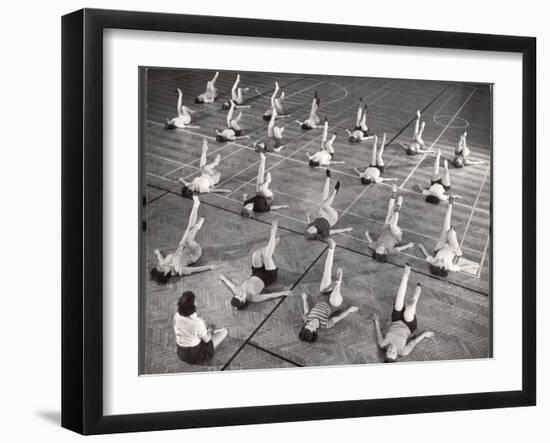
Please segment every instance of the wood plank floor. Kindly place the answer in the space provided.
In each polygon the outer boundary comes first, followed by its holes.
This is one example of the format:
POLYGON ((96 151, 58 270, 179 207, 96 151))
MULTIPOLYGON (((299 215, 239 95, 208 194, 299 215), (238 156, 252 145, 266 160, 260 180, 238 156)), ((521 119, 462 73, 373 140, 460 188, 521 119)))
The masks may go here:
POLYGON ((365 187, 355 177, 352 167, 364 168, 369 163, 372 144, 350 145, 344 130, 353 126, 359 96, 369 105, 368 124, 373 133, 387 133, 389 143, 385 150, 386 176, 397 178, 404 200, 400 221, 406 240, 432 248, 438 238, 446 205, 428 205, 415 188, 429 183, 434 156, 407 156, 398 144, 411 141, 416 109, 422 110, 426 145, 441 148, 444 157, 451 157, 461 132, 467 131, 472 157, 491 161, 491 93, 488 85, 409 80, 241 72, 241 86, 250 88, 241 123, 249 138, 237 143, 216 143, 215 128, 224 128, 226 111, 221 111, 237 73, 221 72, 217 84, 221 97, 215 104, 199 105, 192 103, 213 73, 208 71, 150 69, 148 73, 145 141, 146 257, 148 271, 155 264, 154 249, 169 251, 176 246, 187 222, 192 202, 180 196, 179 176, 191 180, 197 173, 203 137, 209 141, 209 160, 220 154, 221 187, 233 190, 229 195, 202 195, 200 212, 206 220, 198 239, 204 250, 201 263, 217 263, 221 269, 180 279, 161 287, 148 279, 145 290, 144 374, 214 370, 235 370, 380 362, 371 317, 376 313, 384 319, 389 314, 405 261, 413 266, 410 284, 422 283, 424 290, 418 307, 419 329, 436 331, 436 339, 421 344, 405 361, 482 358, 491 356, 490 232, 491 172, 488 164, 451 170, 454 191, 463 198, 454 207, 453 220, 466 258, 481 264, 480 275, 454 274, 445 279, 432 276, 417 246, 383 265, 373 261, 366 247, 365 229, 376 236, 382 227, 391 188, 387 183, 365 187), (354 232, 334 238, 338 244, 335 265, 345 268, 344 286, 346 303, 357 304, 361 309, 311 345, 299 341, 297 335, 301 322, 299 293, 303 290, 316 296, 327 244, 304 241, 305 214, 317 210, 324 179, 324 170, 308 168, 305 153, 319 150, 321 130, 302 131, 293 120, 306 118, 314 91, 321 97, 320 115, 328 117, 331 130, 337 132, 335 147, 337 159, 347 163, 333 167, 333 178, 340 181, 342 187, 333 204, 341 216, 338 227, 354 227, 354 232), (285 125, 285 150, 266 158, 277 203, 291 205, 290 209, 249 219, 239 217, 241 194, 253 195, 259 159, 251 144, 267 137, 266 124, 260 117, 268 107, 275 78, 286 91, 291 116, 277 124, 285 125), (221 272, 237 281, 247 277, 250 265, 248 254, 267 240, 270 220, 278 218, 282 240, 276 254, 281 276, 275 289, 295 286, 296 297, 269 301, 238 312, 230 308, 230 295, 216 276, 221 272), (180 362, 175 353, 175 341, 171 323, 177 299, 184 289, 197 293, 200 315, 210 323, 229 328, 229 335, 206 366, 192 366, 180 362), (162 122, 175 115, 178 86, 184 91, 184 103, 196 111, 193 122, 201 127, 187 130, 165 130, 162 122))

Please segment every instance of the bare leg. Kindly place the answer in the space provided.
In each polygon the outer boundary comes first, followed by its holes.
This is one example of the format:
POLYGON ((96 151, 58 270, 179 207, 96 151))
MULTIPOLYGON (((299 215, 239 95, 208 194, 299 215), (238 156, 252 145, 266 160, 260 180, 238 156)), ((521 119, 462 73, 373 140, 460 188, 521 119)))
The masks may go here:
POLYGON ((443 225, 438 242, 435 249, 437 250, 447 242, 448 233, 451 228, 452 206, 453 206, 452 201, 452 197, 449 201, 446 212, 443 225))
POLYGON ((403 317, 405 321, 410 322, 414 320, 416 313, 417 304, 421 293, 421 285, 417 284, 415 288, 415 291, 411 303, 407 304, 407 305, 404 312, 403 317))
POLYGON ((407 285, 411 270, 409 265, 407 264, 404 269, 404 271, 400 285, 397 294, 394 304, 394 309, 397 311, 401 311, 404 306, 404 301, 407 289, 407 285))
POLYGON ((440 179, 440 165, 441 149, 438 149, 436 153, 436 157, 434 163, 432 179, 434 181, 436 181, 440 179))
POLYGON ((374 144, 373 142, 372 152, 371 161, 370 165, 374 166, 377 165, 377 145, 378 139, 376 135, 374 137, 374 144))
POLYGON ((362 98, 361 97, 359 106, 357 110, 356 121, 356 127, 360 127, 362 118, 363 108, 362 98))
MULTIPOLYGON (((269 188, 272 178, 270 172, 267 172, 265 180, 259 188, 258 192, 265 197, 273 197, 273 193, 272 192, 269 188)), ((276 209, 278 207, 272 207, 272 209, 276 209)))
POLYGON ((221 160, 221 156, 219 154, 215 157, 214 161, 209 164, 208 164, 202 168, 202 171, 207 174, 212 176, 220 174, 214 169, 219 165, 219 164, 221 160))
POLYGON ((341 285, 343 274, 342 268, 337 268, 337 279, 334 286, 329 298, 329 302, 332 307, 337 308, 341 306, 343 301, 343 298, 341 294, 341 285))
POLYGON ((323 128, 322 141, 322 145, 325 150, 328 137, 328 120, 325 116, 324 126, 323 128))
POLYGON ((182 117, 183 115, 182 109, 183 101, 183 96, 182 92, 180 88, 177 89, 178 93, 177 108, 177 113, 178 117, 182 117))
POLYGON ((242 112, 239 111, 236 117, 234 118, 230 121, 230 125, 229 127, 237 131, 239 131, 241 128, 239 124, 239 122, 242 116, 242 112))
POLYGON ((330 184, 330 176, 327 170, 327 178, 326 178, 322 193, 322 202, 324 202, 329 198, 330 184))
POLYGON ((267 270, 273 270, 277 268, 273 260, 273 254, 277 243, 276 239, 276 235, 278 226, 278 222, 273 220, 270 234, 270 238, 268 242, 267 246, 262 252, 262 261, 264 265, 267 270))
POLYGON ((208 148, 208 143, 206 139, 203 139, 203 141, 201 157, 199 166, 201 169, 206 165, 208 148))
POLYGON ((277 115, 276 110, 275 108, 272 108, 272 111, 271 118, 268 125, 268 137, 272 138, 274 135, 274 130, 275 120, 277 115))
POLYGON ((420 111, 417 111, 417 118, 415 124, 414 134, 413 139, 417 139, 416 138, 419 133, 420 124, 420 120, 421 114, 420 116, 420 111))
POLYGON ((317 117, 317 112, 318 106, 317 101, 317 97, 315 96, 312 101, 309 118, 310 119, 314 122, 317 117))
POLYGON ((231 101, 230 108, 227 114, 226 118, 226 122, 227 128, 231 128, 232 126, 231 121, 232 123, 235 106, 235 102, 233 101, 231 101))
POLYGON ((197 223, 198 211, 200 204, 199 196, 193 195, 193 206, 189 218, 187 227, 179 243, 178 249, 183 248, 181 247, 185 246, 186 239, 189 235, 190 231, 197 223))
POLYGON ((333 144, 335 140, 336 136, 336 134, 333 134, 330 140, 327 141, 326 146, 326 150, 331 154, 333 154, 335 152, 333 148, 333 144))
POLYGON ((238 99, 237 92, 238 85, 240 81, 240 76, 241 75, 237 74, 237 77, 232 87, 231 94, 233 100, 238 99))
POLYGON ((396 185, 392 185, 392 191, 389 202, 387 211, 387 215, 385 221, 387 225, 390 221, 393 215, 397 196, 397 189, 396 185))
POLYGON ((442 185, 450 187, 451 185, 450 173, 449 171, 448 164, 448 160, 446 159, 445 158, 444 163, 445 174, 442 179, 442 185))
POLYGON ((376 163, 377 166, 384 166, 383 158, 383 154, 385 146, 386 140, 386 133, 384 133, 383 136, 381 145, 377 152, 376 163))
POLYGON ((320 292, 326 292, 331 289, 332 283, 331 275, 336 243, 331 239, 328 240, 329 246, 329 250, 328 248, 327 256, 325 261, 324 270, 320 286, 320 292))
POLYGON ((415 140, 423 149, 425 145, 425 144, 422 138, 422 136, 425 126, 425 122, 422 122, 420 129, 420 130, 417 135, 416 134, 415 140))
POLYGON ((214 348, 218 348, 216 347, 225 339, 228 334, 228 332, 226 328, 222 328, 217 330, 212 333, 212 337, 211 339, 213 343, 214 348))
POLYGON ((367 106, 365 105, 363 113, 361 118, 360 125, 359 125, 362 131, 367 131, 368 129, 367 125, 366 124, 367 110, 367 106))
POLYGON ((260 162, 257 179, 256 186, 256 192, 259 192, 261 186, 264 182, 264 178, 265 168, 266 157, 264 153, 260 153, 260 162))
POLYGON ((389 222, 390 229, 393 236, 394 235, 396 238, 400 238, 402 233, 401 228, 399 228, 398 224, 400 211, 399 211, 401 204, 402 200, 402 196, 399 196, 397 206, 389 222))

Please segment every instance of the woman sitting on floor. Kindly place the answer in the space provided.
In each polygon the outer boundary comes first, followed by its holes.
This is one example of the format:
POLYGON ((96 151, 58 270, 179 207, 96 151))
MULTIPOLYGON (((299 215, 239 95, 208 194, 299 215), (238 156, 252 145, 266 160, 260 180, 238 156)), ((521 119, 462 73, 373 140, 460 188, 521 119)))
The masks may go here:
POLYGON ((341 293, 341 286, 343 275, 342 267, 337 269, 337 280, 333 283, 331 278, 334 255, 336 244, 332 239, 328 239, 329 246, 322 279, 320 286, 320 300, 310 310, 306 292, 302 293, 303 307, 303 319, 305 324, 301 329, 299 333, 300 340, 308 342, 313 342, 317 339, 318 329, 330 329, 350 314, 358 311, 357 306, 352 306, 343 311, 338 310, 342 304, 343 300, 341 293))
POLYGON ((334 152, 333 143, 335 139, 336 135, 334 134, 330 140, 328 140, 328 119, 329 118, 325 117, 324 127, 323 132, 321 145, 321 149, 312 155, 307 152, 305 154, 309 161, 309 167, 328 167, 332 165, 345 164, 345 161, 337 161, 333 160, 334 156, 334 152))
POLYGON ((381 262, 385 262, 388 255, 393 255, 410 248, 414 246, 412 242, 401 246, 397 246, 402 240, 403 233, 401 229, 398 225, 399 215, 402 204, 402 196, 397 197, 397 187, 393 185, 384 226, 382 233, 377 241, 372 240, 368 231, 364 232, 368 242, 368 248, 373 251, 373 258, 381 262))
POLYGON ((176 339, 177 349, 177 354, 180 360, 190 364, 203 364, 213 357, 215 350, 228 334, 228 332, 225 328, 214 330, 207 327, 203 319, 199 318, 196 313, 195 294, 190 291, 184 291, 178 301, 178 308, 173 318, 173 327, 176 339))
POLYGON ((206 164, 208 147, 207 139, 203 139, 203 143, 200 164, 201 175, 193 179, 192 182, 188 182, 183 178, 178 179, 184 185, 181 192, 184 197, 190 198, 195 193, 229 193, 232 191, 225 189, 218 189, 214 187, 220 182, 221 175, 215 168, 219 165, 221 158, 219 153, 211 164, 206 164))
POLYGON ((193 266, 200 258, 202 254, 202 249, 199 243, 194 239, 204 223, 204 218, 197 219, 198 210, 200 203, 198 196, 193 196, 193 205, 187 227, 180 241, 176 251, 165 256, 156 248, 154 252, 158 261, 158 265, 151 270, 151 278, 158 283, 167 283, 172 276, 182 276, 216 269, 215 265, 199 266, 193 266))
POLYGON ((338 222, 338 213, 332 206, 333 201, 340 187, 340 182, 336 183, 333 193, 329 196, 330 186, 330 179, 331 175, 330 170, 326 170, 326 178, 322 195, 322 202, 318 212, 318 216, 311 222, 309 211, 306 215, 307 227, 304 233, 305 238, 309 240, 323 240, 328 239, 329 236, 353 231, 353 228, 333 229, 331 228, 338 222))
POLYGON ((195 98, 195 103, 199 104, 203 103, 207 104, 212 103, 216 100, 218 95, 217 90, 215 86, 216 81, 219 76, 219 72, 216 72, 212 80, 208 81, 207 84, 206 91, 195 98))
MULTIPOLYGON (((440 163, 441 151, 439 148, 436 153, 432 177, 429 188, 423 188, 419 187, 420 190, 425 197, 426 202, 438 205, 441 200, 448 200, 450 195, 446 193, 451 189, 451 180, 448 165, 448 161, 444 159, 444 168, 445 172, 444 176, 440 176, 440 163)), ((454 195, 455 199, 460 197, 458 195, 454 195)))
POLYGON ((365 103, 363 106, 363 100, 361 97, 359 105, 357 112, 356 120, 356 124, 353 131, 346 129, 347 135, 348 133, 350 143, 356 144, 370 139, 374 137, 369 135, 368 127, 366 123, 367 110, 367 106, 365 103))
POLYGON ((405 151, 406 151, 407 155, 415 155, 421 153, 431 153, 434 151, 431 149, 425 149, 425 143, 422 137, 423 132, 425 128, 425 120, 420 125, 420 120, 421 116, 420 111, 417 111, 417 118, 416 120, 414 134, 412 144, 408 145, 401 143, 400 144, 405 151))
POLYGON ((440 237, 433 251, 433 255, 430 255, 422 244, 418 245, 430 266, 430 272, 435 275, 446 277, 450 271, 456 272, 459 271, 464 271, 472 273, 476 273, 479 269, 479 265, 475 264, 460 265, 459 260, 462 255, 462 251, 458 242, 455 228, 451 224, 452 209, 454 200, 454 196, 450 195, 448 199, 448 205, 440 237))
POLYGON ((404 301, 407 289, 407 285, 411 270, 409 265, 406 264, 404 271, 394 304, 391 316, 391 324, 385 336, 382 335, 379 322, 378 317, 374 316, 374 322, 376 330, 378 346, 385 350, 385 356, 384 363, 390 363, 395 362, 399 356, 408 356, 420 342, 425 338, 432 338, 435 334, 429 330, 411 339, 411 335, 417 330, 417 322, 416 311, 417 305, 421 292, 421 285, 417 283, 412 301, 405 306, 404 301))
POLYGON ((467 146, 466 140, 467 132, 464 132, 461 136, 455 151, 454 157, 452 161, 453 166, 457 168, 462 168, 465 166, 486 164, 487 162, 480 160, 475 160, 470 158, 470 150, 467 146))
POLYGON ((250 302, 257 303, 279 297, 291 295, 291 290, 286 290, 270 293, 262 293, 263 289, 271 285, 276 281, 278 274, 278 269, 273 259, 275 248, 279 241, 276 237, 278 222, 273 220, 270 234, 270 238, 267 246, 252 253, 252 271, 251 276, 244 281, 238 286, 223 275, 219 276, 220 280, 224 282, 233 294, 231 301, 231 305, 238 310, 244 309, 250 302))
POLYGON ((394 181, 398 180, 394 178, 384 178, 380 175, 384 172, 384 165, 383 156, 386 140, 386 133, 384 133, 381 145, 379 149, 377 149, 377 145, 378 139, 376 135, 374 137, 374 141, 372 151, 371 163, 362 173, 356 168, 353 169, 358 175, 362 184, 367 185, 378 183, 394 181))
POLYGON ((274 107, 272 110, 270 121, 268 125, 268 139, 264 142, 258 142, 254 143, 254 147, 257 152, 263 152, 268 153, 281 151, 284 147, 282 140, 283 133, 285 128, 281 127, 275 126, 275 121, 277 117, 277 112, 274 107))
POLYGON ((238 87, 240 80, 240 76, 238 73, 237 77, 231 91, 231 99, 223 103, 222 109, 226 110, 231 107, 231 102, 233 102, 237 105, 241 106, 244 104, 243 91, 246 92, 250 89, 248 88, 242 88, 238 87))
POLYGON ((307 119, 302 122, 298 120, 295 121, 300 125, 301 129, 305 130, 309 130, 317 128, 320 122, 320 119, 317 113, 320 102, 317 91, 316 93, 315 91, 311 106, 310 113, 307 119))
POLYGON ((239 111, 236 117, 234 117, 234 111, 237 106, 232 100, 226 119, 227 128, 222 131, 216 130, 216 141, 221 142, 233 142, 239 139, 249 138, 249 136, 242 136, 242 129, 239 124, 239 122, 243 114, 239 111))
POLYGON ((181 129, 190 128, 199 128, 199 126, 191 126, 190 124, 192 119, 191 116, 195 111, 192 110, 183 104, 183 94, 180 88, 177 89, 178 94, 177 109, 177 116, 171 119, 167 119, 164 126, 168 129, 173 129, 177 128, 181 129))
POLYGON ((256 195, 248 199, 247 193, 243 195, 243 207, 241 211, 242 216, 252 217, 254 213, 261 213, 273 211, 275 210, 289 208, 289 205, 273 205, 274 195, 272 191, 268 188, 271 182, 271 175, 268 171, 264 180, 266 155, 260 152, 260 164, 257 178, 256 189, 256 195))
POLYGON ((285 91, 282 92, 278 98, 277 95, 280 89, 278 82, 275 82, 275 88, 271 98, 271 106, 264 114, 262 118, 266 121, 270 121, 272 116, 272 110, 275 109, 278 116, 286 116, 287 114, 286 109, 284 104, 285 98, 285 91))

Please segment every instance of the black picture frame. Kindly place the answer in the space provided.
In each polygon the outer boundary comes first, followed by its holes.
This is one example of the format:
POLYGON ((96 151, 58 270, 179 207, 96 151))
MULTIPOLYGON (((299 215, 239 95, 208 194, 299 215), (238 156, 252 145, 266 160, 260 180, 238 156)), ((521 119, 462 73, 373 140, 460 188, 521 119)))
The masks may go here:
POLYGON ((478 34, 250 19, 141 12, 83 9, 64 16, 62 20, 62 426, 83 434, 96 434, 311 420, 524 406, 535 405, 536 401, 536 38, 478 34), (513 391, 299 404, 105 416, 103 410, 103 298, 103 146, 103 31, 108 28, 309 40, 505 52, 522 54, 523 81, 522 88, 523 227, 522 274, 522 389, 513 391))

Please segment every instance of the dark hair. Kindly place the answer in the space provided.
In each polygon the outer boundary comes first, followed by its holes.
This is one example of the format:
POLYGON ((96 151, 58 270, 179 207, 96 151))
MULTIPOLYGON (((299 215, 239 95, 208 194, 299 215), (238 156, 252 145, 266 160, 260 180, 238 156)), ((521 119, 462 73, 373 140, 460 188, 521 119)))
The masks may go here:
POLYGON ((387 254, 385 253, 381 253, 381 254, 374 251, 373 254, 373 258, 379 262, 382 263, 387 262, 387 254))
POLYGON ((168 129, 175 129, 176 127, 175 123, 171 121, 167 121, 165 124, 165 128, 168 129))
POLYGON ((356 136, 350 135, 348 139, 350 143, 356 144, 357 142, 358 144, 358 140, 354 137, 356 136))
POLYGON ((310 159, 309 162, 309 166, 312 167, 318 167, 320 166, 320 162, 316 161, 310 159))
POLYGON ((242 301, 236 297, 232 297, 231 301, 231 305, 238 310, 243 310, 248 304, 249 303, 248 300, 242 301))
POLYGON ((373 183, 374 181, 373 179, 369 178, 363 176, 362 178, 361 176, 361 183, 364 185, 368 185, 373 183))
POLYGON ((457 168, 463 168, 464 166, 464 161, 462 156, 461 156, 453 159, 453 165, 457 168))
POLYGON ((158 283, 162 284, 166 284, 169 280, 171 277, 171 272, 165 273, 155 267, 151 269, 150 275, 152 280, 157 282, 158 283))
POLYGON ((185 184, 182 188, 181 193, 183 197, 188 198, 192 198, 193 196, 193 191, 186 185, 185 184))
POLYGON ((313 129, 311 127, 304 122, 304 123, 301 124, 301 129, 306 130, 308 130, 313 129))
POLYGON ((223 136, 219 134, 216 134, 216 141, 219 142, 225 142, 226 140, 227 139, 223 136))
POLYGON ((437 266, 433 264, 430 264, 430 271, 432 274, 437 275, 443 277, 447 277, 448 275, 448 270, 442 266, 437 266))
POLYGON ((184 291, 180 297, 177 304, 178 306, 178 311, 179 315, 187 317, 191 315, 196 312, 195 299, 195 294, 190 291, 184 291))
POLYGON ((300 329, 299 335, 299 339, 306 342, 314 342, 317 338, 317 331, 312 331, 304 326, 300 329))
POLYGON ((392 358, 385 357, 383 362, 386 363, 395 363, 396 361, 396 359, 392 359, 392 358))
POLYGON ((427 197, 426 195, 425 201, 432 204, 436 204, 436 205, 440 203, 440 198, 434 195, 428 195, 427 197))
POLYGON ((194 101, 194 103, 199 104, 203 103, 203 99, 202 101, 199 97, 196 97, 194 101))

